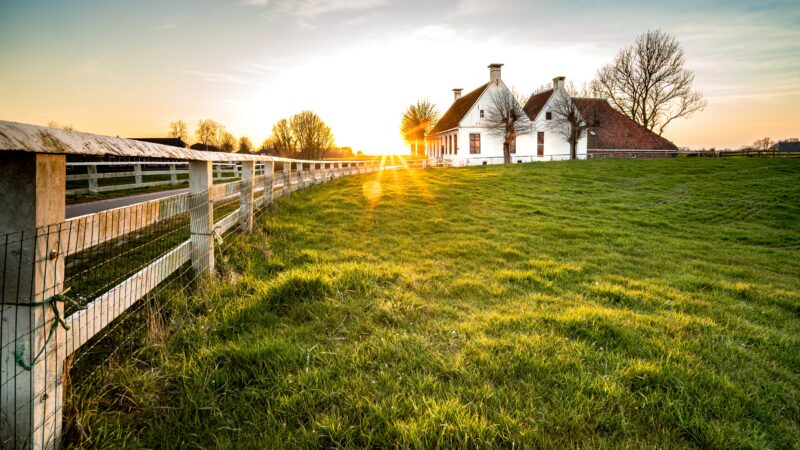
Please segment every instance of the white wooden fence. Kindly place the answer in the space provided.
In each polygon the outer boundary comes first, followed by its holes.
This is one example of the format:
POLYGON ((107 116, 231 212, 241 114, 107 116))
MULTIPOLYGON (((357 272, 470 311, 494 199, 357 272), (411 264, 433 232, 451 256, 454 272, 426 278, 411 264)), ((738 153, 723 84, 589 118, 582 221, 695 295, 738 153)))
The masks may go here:
MULTIPOLYGON (((289 196, 293 191, 346 176, 388 170, 377 161, 302 161, 262 156, 193 151, 130 140, 0 121, 0 189, 5 201, 0 210, 0 308, 0 445, 4 448, 58 448, 62 425, 64 360, 177 271, 187 266, 199 277, 214 273, 216 237, 238 226, 245 233, 253 227, 253 212, 270 204, 276 196, 289 196), (65 220, 66 170, 65 154, 113 155, 127 157, 160 157, 186 160, 182 163, 168 162, 170 169, 157 172, 173 175, 182 164, 188 174, 189 193, 65 220), (133 256, 142 257, 133 242, 152 239, 161 246, 153 246, 154 258, 141 263, 113 283, 104 282, 78 309, 65 316, 65 305, 69 299, 64 285, 81 290, 81 278, 69 275, 79 267, 90 267, 84 271, 112 272, 132 263, 133 256), (185 222, 186 239, 167 247, 158 227, 172 222, 182 224, 175 228, 164 228, 164 233, 180 237, 185 222), (225 176, 214 178, 215 162, 236 173, 237 181, 219 184, 225 176), (238 207, 220 217, 214 204, 234 201, 238 198, 238 207), (103 261, 94 262, 94 249, 110 246, 103 261)), ((420 160, 412 164, 425 169, 427 162, 420 160)), ((103 179, 97 171, 86 180, 103 179)), ((133 169, 134 176, 143 171, 133 169)))
MULTIPOLYGON (((152 161, 148 162, 134 161, 130 162, 67 162, 67 177, 68 187, 65 194, 71 196, 85 194, 95 194, 116 191, 121 191, 151 187, 177 185, 188 182, 188 162, 183 161, 171 162, 152 161)), ((214 183, 241 179, 241 165, 230 163, 213 163, 214 183)), ((265 163, 256 163, 256 175, 262 175, 265 163)))

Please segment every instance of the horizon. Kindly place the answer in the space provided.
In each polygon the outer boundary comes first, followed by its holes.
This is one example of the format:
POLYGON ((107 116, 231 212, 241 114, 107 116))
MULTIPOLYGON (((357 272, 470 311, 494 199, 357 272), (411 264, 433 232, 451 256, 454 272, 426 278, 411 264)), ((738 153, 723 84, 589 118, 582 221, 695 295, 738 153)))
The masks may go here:
POLYGON ((0 60, 7 62, 0 74, 0 119, 44 125, 52 120, 85 132, 127 137, 165 137, 171 121, 186 121, 193 141, 197 120, 213 118, 237 137, 248 136, 257 147, 269 136, 273 123, 304 110, 314 110, 331 127, 338 145, 371 154, 407 154, 399 130, 400 117, 408 105, 423 97, 432 100, 443 114, 452 102, 452 88, 461 87, 466 93, 488 81, 488 63, 504 63, 502 77, 506 84, 526 94, 562 75, 579 86, 591 80, 598 69, 643 32, 657 27, 677 37, 686 53, 686 67, 695 73, 695 85, 709 101, 705 110, 671 124, 663 135, 681 148, 736 148, 764 137, 775 139, 798 137, 800 93, 800 32, 794 28, 800 13, 790 0, 757 4, 677 1, 665 6, 632 7, 633 2, 619 1, 573 13, 574 6, 504 1, 489 6, 472 0, 394 5, 382 0, 310 0, 303 2, 255 0, 225 2, 208 0, 114 5, 92 0, 78 4, 9 2, 0 18, 0 60))

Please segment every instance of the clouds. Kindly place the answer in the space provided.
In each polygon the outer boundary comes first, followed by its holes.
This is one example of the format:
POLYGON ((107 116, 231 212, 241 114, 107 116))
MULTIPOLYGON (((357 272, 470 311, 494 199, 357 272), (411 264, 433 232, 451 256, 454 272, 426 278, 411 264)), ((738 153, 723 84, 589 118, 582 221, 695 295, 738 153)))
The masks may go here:
MULTIPOLYGON (((452 87, 473 88, 485 82, 488 62, 504 62, 503 79, 521 90, 530 90, 560 74, 579 84, 592 78, 597 68, 648 28, 660 28, 678 37, 686 51, 688 67, 696 73, 696 85, 712 100, 708 110, 668 131, 682 145, 727 145, 755 127, 778 123, 773 114, 781 108, 795 110, 800 96, 800 10, 795 1, 683 0, 645 4, 632 0, 577 1, 499 0, 192 0, 190 7, 179 2, 86 2, 14 2, 0 18, 0 64, 8 62, 9 70, 0 71, 0 86, 14 86, 0 103, 0 115, 20 119, 45 112, 64 121, 79 123, 49 100, 67 92, 96 103, 81 102, 81 108, 110 116, 118 107, 126 119, 138 114, 144 121, 167 114, 190 119, 199 115, 217 118, 235 132, 260 141, 275 119, 306 109, 315 109, 333 126, 341 143, 364 149, 393 147, 399 150, 398 114, 415 99, 428 96, 444 110, 452 102, 452 87), (749 123, 723 133, 710 117, 723 117, 749 117, 749 123), (706 130, 714 130, 723 141, 696 140, 706 130), (131 102, 157 105, 155 109, 136 111, 131 102), (755 116, 751 111, 754 104, 771 105, 755 116), (355 118, 369 111, 366 123, 355 118), (53 77, 54 70, 67 76, 53 77)), ((120 135, 121 129, 86 129, 120 135)))
POLYGON ((316 17, 332 13, 357 11, 362 10, 367 10, 379 7, 386 4, 386 0, 276 0, 245 0, 244 4, 250 6, 265 7, 269 7, 279 14, 286 14, 301 17, 316 17))

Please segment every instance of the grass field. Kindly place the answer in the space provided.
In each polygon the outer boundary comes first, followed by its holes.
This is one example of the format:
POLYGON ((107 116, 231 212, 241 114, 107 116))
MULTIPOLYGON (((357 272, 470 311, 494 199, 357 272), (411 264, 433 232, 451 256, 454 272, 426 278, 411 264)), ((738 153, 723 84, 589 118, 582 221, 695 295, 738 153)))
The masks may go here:
POLYGON ((218 448, 324 447, 681 448, 797 448, 800 441, 800 160, 675 160, 606 160, 394 172, 346 178, 282 199, 256 222, 257 231, 234 242, 222 253, 219 277, 188 300, 196 317, 161 341, 111 363, 99 377, 74 394, 79 419, 94 447, 218 448))

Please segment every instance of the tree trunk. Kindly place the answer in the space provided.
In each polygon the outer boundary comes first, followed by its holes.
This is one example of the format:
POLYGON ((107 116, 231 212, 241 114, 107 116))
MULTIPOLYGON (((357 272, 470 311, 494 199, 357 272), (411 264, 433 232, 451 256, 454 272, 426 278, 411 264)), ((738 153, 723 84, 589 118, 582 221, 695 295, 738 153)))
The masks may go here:
POLYGON ((570 159, 573 160, 577 159, 577 143, 573 142, 571 142, 570 145, 570 159))
POLYGON ((503 147, 503 151, 504 163, 506 164, 511 164, 510 147, 508 143, 509 142, 504 142, 503 147))

